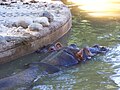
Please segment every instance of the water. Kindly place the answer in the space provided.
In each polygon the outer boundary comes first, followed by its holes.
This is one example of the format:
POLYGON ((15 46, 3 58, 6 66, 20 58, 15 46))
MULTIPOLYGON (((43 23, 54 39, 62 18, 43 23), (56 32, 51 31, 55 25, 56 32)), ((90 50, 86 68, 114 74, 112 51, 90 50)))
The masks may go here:
POLYGON ((120 18, 120 13, 119 15, 120 10, 119 9, 120 5, 120 1, 118 0, 68 0, 66 1, 72 2, 77 5, 78 5, 78 9, 79 7, 83 12, 87 12, 88 15, 99 18, 100 17, 109 18, 107 17, 112 18, 117 18, 115 17, 120 18))
MULTIPOLYGON (((67 39, 67 44, 75 43, 81 48, 85 46, 91 46, 95 44, 99 44, 101 45, 108 46, 110 50, 106 55, 100 55, 93 58, 91 60, 69 68, 67 68, 62 71, 58 73, 46 76, 42 78, 38 78, 33 84, 31 87, 32 90, 120 90, 120 41, 120 22, 119 17, 117 17, 109 15, 106 17, 106 15, 101 17, 89 15, 90 14, 87 13, 92 12, 87 9, 83 10, 83 8, 77 7, 72 7, 71 10, 73 17, 73 24, 72 28, 71 33, 68 40, 67 39)), ((42 55, 33 53, 33 54, 20 58, 17 60, 0 66, 1 70, 0 71, 0 78, 4 78, 3 77, 12 75, 23 70, 24 68, 24 64, 26 64, 30 62, 38 61, 44 57, 46 55, 42 55)), ((115 5, 117 0, 114 0, 114 3, 110 3, 115 5)), ((98 13, 102 11, 94 11, 94 13, 96 12, 98 13)), ((119 14, 119 13, 114 11, 115 13, 119 14)), ((106 12, 101 12, 104 13, 106 12)))

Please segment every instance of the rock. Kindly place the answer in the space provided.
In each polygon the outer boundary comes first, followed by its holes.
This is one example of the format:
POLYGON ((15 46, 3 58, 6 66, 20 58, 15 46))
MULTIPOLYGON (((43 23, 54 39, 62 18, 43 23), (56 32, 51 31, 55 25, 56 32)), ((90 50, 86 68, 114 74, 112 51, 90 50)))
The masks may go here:
POLYGON ((33 23, 33 22, 32 18, 28 17, 17 17, 19 18, 14 18, 16 19, 15 24, 15 26, 19 27, 20 26, 24 28, 28 28, 29 25, 33 23))
POLYGON ((5 43, 6 43, 6 41, 4 37, 0 35, 0 44, 5 43))
POLYGON ((41 24, 37 23, 33 23, 29 25, 28 28, 30 31, 38 31, 43 30, 43 26, 41 24))
POLYGON ((44 11, 43 13, 43 17, 47 17, 50 23, 51 22, 54 20, 54 16, 49 12, 48 11, 44 11))
POLYGON ((37 18, 36 18, 33 20, 35 23, 39 23, 43 25, 44 26, 49 26, 50 24, 47 17, 39 17, 37 18))

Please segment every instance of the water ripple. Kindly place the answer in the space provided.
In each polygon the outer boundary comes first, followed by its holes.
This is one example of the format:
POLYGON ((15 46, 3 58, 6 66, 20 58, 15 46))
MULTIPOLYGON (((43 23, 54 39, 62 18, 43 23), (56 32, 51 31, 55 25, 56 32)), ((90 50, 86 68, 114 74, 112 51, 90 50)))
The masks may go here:
POLYGON ((113 80, 120 88, 120 45, 116 45, 118 46, 115 46, 107 56, 107 58, 108 62, 112 64, 112 68, 114 69, 114 74, 110 76, 111 80, 113 80))

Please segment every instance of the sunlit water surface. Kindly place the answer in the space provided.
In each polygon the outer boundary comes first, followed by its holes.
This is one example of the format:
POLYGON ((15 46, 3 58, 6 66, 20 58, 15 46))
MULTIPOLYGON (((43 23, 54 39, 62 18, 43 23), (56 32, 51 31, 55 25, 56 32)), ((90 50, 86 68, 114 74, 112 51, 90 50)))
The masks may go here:
MULTIPOLYGON (((33 90, 116 90, 120 89, 120 43, 119 45, 120 39, 120 22, 118 17, 111 18, 112 15, 107 16, 107 18, 103 17, 103 16, 100 18, 94 17, 90 15, 86 12, 96 12, 96 10, 83 12, 83 7, 85 6, 80 6, 78 7, 71 7, 71 11, 73 15, 73 24, 70 37, 67 41, 67 44, 75 43, 81 48, 87 46, 91 46, 97 43, 101 45, 108 46, 110 50, 106 55, 99 55, 91 59, 91 60, 69 68, 64 69, 64 70, 57 73, 40 78, 38 76, 37 80, 29 87, 33 90)), ((0 78, 1 78, 15 74, 20 71, 24 70, 24 64, 26 64, 30 62, 38 61, 45 57, 45 55, 44 55, 33 53, 33 54, 20 58, 17 60, 0 66, 0 78)), ((117 5, 119 6, 120 4, 116 3, 114 2, 116 1, 118 0, 114 0, 113 4, 116 5, 117 10, 119 11, 117 5)), ((108 0, 112 2, 109 2, 111 5, 113 0, 108 0)), ((104 11, 100 11, 104 14, 103 12, 107 11, 105 9, 104 11)), ((92 2, 90 3, 90 0, 88 4, 93 4, 92 2)), ((97 0, 93 0, 95 4, 97 0)), ((104 0, 98 0, 102 2, 104 0)), ((119 14, 118 12, 115 14, 119 14)), ((83 0, 78 0, 81 1, 83 0)))
POLYGON ((120 5, 120 1, 118 0, 69 0, 67 1, 72 2, 76 4, 76 5, 80 5, 77 7, 80 8, 82 10, 84 11, 82 12, 87 12, 88 15, 96 17, 110 17, 114 18, 115 17, 120 18, 120 10, 119 9, 120 5))

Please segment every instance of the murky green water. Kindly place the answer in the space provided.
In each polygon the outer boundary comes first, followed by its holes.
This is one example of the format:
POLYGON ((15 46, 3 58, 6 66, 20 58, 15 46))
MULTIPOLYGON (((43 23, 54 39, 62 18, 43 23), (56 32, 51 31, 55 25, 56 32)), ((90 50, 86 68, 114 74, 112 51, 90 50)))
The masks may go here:
POLYGON ((34 85, 33 90, 57 90, 117 90, 119 89, 119 85, 120 83, 115 83, 115 81, 117 82, 120 77, 120 74, 117 73, 117 70, 115 73, 116 67, 119 72, 120 66, 120 61, 119 56, 120 52, 120 48, 116 48, 119 47, 120 47, 119 43, 120 39, 120 24, 119 20, 113 19, 111 19, 93 18, 82 12, 77 8, 73 8, 71 9, 73 16, 73 21, 72 32, 68 41, 68 44, 75 43, 80 47, 89 46, 96 44, 104 45, 110 47, 110 52, 109 52, 105 55, 98 56, 92 59, 92 60, 70 68, 69 69, 62 72, 57 75, 46 78, 42 80, 42 81, 45 84, 39 84, 41 81, 41 80, 38 80, 34 85), (117 54, 115 54, 117 50, 118 51, 117 54), (115 77, 117 77, 117 80, 116 79, 115 77), (113 77, 113 76, 114 74, 115 76, 113 77), (116 64, 117 62, 117 66, 116 64))
MULTIPOLYGON (((73 24, 71 32, 71 35, 70 35, 68 40, 67 41, 68 44, 75 43, 81 48, 85 46, 91 46, 95 44, 98 44, 107 46, 111 49, 110 50, 106 55, 100 55, 95 57, 89 61, 85 62, 87 63, 82 63, 78 65, 68 68, 58 73, 51 75, 46 76, 42 78, 40 78, 35 82, 34 82, 32 87, 30 88, 33 90, 116 90, 120 89, 120 41, 120 21, 116 18, 112 19, 106 18, 108 19, 98 18, 93 18, 89 16, 84 12, 76 7, 72 8, 71 7, 71 11, 73 16, 73 24)), ((20 58, 17 60, 7 64, 3 65, 0 66, 0 78, 11 75, 23 70, 23 65, 30 62, 38 61, 44 57, 46 56, 38 54, 33 53, 33 54, 20 58)))

